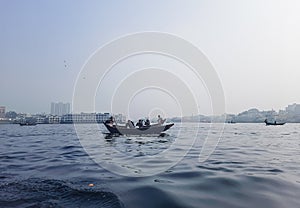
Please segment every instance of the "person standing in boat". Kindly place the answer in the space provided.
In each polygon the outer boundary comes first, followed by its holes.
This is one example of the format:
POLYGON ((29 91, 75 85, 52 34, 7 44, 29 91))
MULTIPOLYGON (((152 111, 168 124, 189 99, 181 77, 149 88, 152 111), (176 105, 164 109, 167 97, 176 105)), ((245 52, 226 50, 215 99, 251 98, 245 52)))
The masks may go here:
POLYGON ((158 120, 157 121, 159 125, 162 125, 165 121, 167 119, 162 119, 162 118, 159 114, 158 116, 158 120))

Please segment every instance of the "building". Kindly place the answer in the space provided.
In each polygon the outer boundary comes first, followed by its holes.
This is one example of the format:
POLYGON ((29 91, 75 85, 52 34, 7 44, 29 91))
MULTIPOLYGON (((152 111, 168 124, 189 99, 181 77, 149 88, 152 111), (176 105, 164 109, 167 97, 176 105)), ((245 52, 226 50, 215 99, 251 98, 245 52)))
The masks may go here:
POLYGON ((51 115, 47 117, 46 122, 46 123, 53 124, 59 124, 61 121, 61 117, 55 115, 51 115))
POLYGON ((238 114, 239 115, 235 116, 235 122, 246 123, 259 123, 264 122, 265 119, 272 120, 277 119, 275 118, 279 115, 278 114, 277 112, 273 110, 265 111, 260 111, 257 109, 253 108, 238 114))
POLYGON ((37 125, 38 124, 42 124, 49 123, 49 119, 47 115, 43 114, 37 114, 33 116, 36 120, 37 125))
POLYGON ((286 107, 286 111, 289 113, 296 114, 300 114, 300 104, 299 104, 293 103, 295 104, 289 105, 286 107))
POLYGON ((51 108, 50 113, 51 115, 60 116, 67 114, 71 113, 70 112, 70 103, 64 103, 60 102, 56 103, 52 102, 51 104, 51 108))
POLYGON ((5 118, 5 109, 6 111, 5 107, 6 106, 0 106, 0 118, 5 118))
POLYGON ((80 114, 66 114, 62 116, 60 122, 63 123, 101 123, 109 119, 110 115, 109 113, 82 113, 80 114))

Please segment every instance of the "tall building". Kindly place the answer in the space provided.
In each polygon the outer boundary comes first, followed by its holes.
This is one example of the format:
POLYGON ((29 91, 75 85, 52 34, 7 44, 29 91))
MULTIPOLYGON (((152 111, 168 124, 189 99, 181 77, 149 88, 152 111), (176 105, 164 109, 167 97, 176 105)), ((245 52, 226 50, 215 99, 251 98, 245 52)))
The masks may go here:
POLYGON ((299 104, 293 103, 295 104, 289 105, 286 107, 286 111, 289 113, 298 114, 300 114, 300 104, 299 104))
POLYGON ((55 115, 60 116, 67 114, 71 113, 70 112, 70 103, 64 103, 60 102, 56 103, 52 102, 51 105, 51 109, 50 111, 51 115, 55 115))
POLYGON ((0 106, 0 118, 5 118, 5 106, 0 106))

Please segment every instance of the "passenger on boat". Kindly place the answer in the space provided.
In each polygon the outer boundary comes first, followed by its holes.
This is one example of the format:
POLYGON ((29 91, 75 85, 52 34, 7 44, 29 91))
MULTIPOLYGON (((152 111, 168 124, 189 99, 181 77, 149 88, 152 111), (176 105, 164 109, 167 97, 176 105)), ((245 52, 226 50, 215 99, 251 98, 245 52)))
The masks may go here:
POLYGON ((165 121, 167 119, 162 119, 160 115, 158 115, 158 120, 157 121, 159 125, 162 125, 165 121))
POLYGON ((126 124, 126 128, 135 128, 133 121, 129 120, 128 120, 126 124))
POLYGON ((147 118, 145 122, 145 126, 150 126, 150 120, 147 118))
POLYGON ((144 126, 144 122, 143 119, 139 119, 139 120, 136 125, 136 126, 140 128, 144 126))
POLYGON ((134 123, 131 119, 130 121, 131 125, 134 129, 135 127, 134 123))
POLYGON ((107 120, 106 119, 105 123, 110 125, 111 126, 115 126, 116 124, 115 120, 113 116, 112 116, 107 120))

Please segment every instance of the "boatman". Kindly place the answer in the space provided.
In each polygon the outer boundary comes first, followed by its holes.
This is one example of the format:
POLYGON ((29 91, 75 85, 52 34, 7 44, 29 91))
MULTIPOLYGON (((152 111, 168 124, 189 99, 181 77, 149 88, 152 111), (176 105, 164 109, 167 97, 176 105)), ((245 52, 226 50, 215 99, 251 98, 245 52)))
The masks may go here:
POLYGON ((158 115, 158 120, 157 121, 159 125, 162 125, 165 121, 167 119, 162 119, 160 115, 158 115))
POLYGON ((112 127, 116 125, 116 124, 115 120, 113 116, 112 116, 107 120, 104 122, 112 127))

